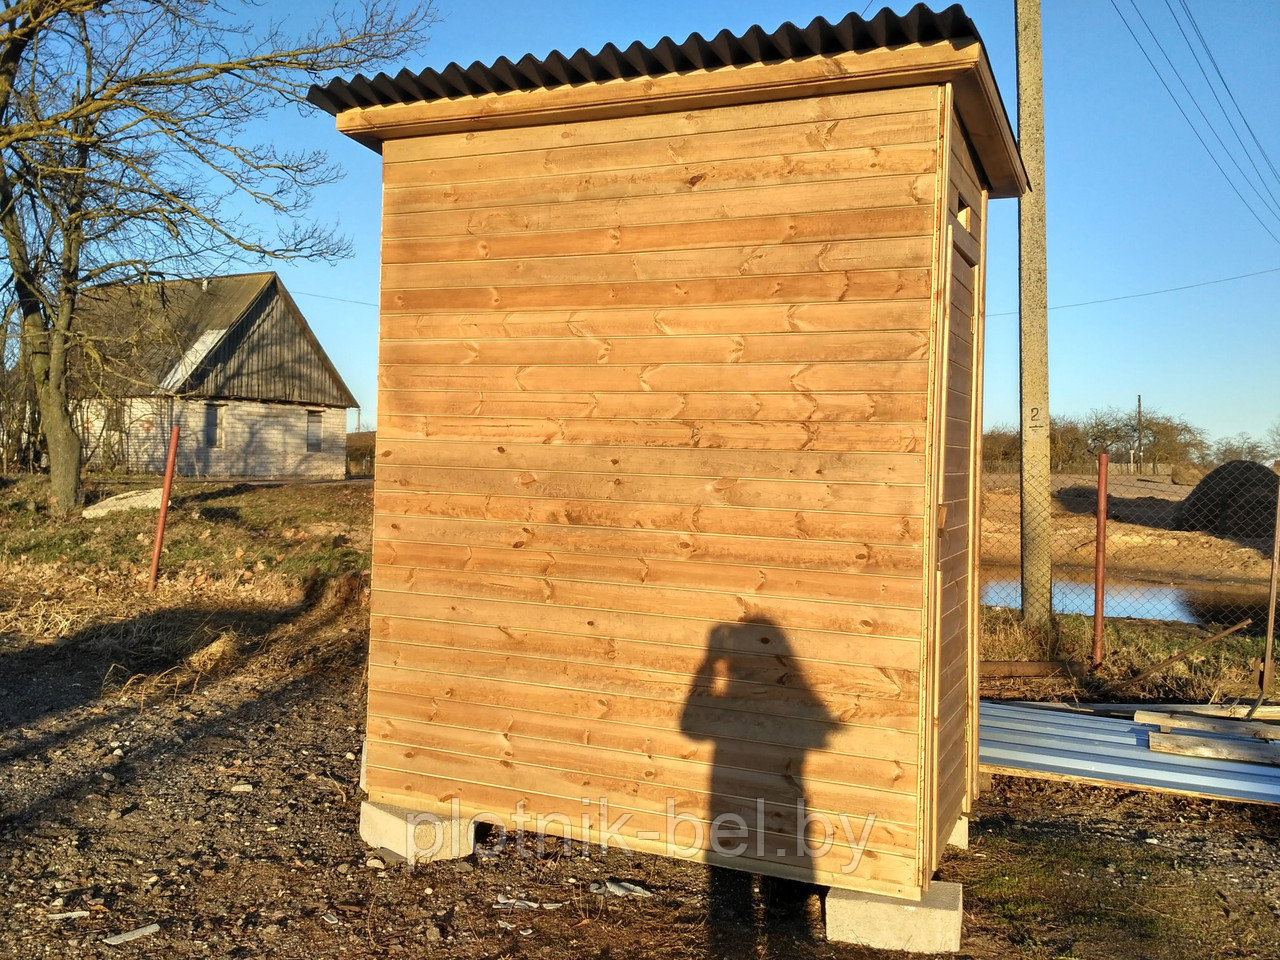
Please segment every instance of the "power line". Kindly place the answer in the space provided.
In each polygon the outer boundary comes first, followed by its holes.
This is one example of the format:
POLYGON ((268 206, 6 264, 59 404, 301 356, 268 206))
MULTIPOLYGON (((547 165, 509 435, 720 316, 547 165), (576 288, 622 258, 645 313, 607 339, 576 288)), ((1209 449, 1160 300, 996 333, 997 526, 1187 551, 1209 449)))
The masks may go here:
POLYGON ((1280 182, 1280 172, 1266 149, 1260 141, 1236 99, 1220 68, 1191 11, 1185 0, 1179 1, 1196 35, 1205 51, 1214 70, 1219 80, 1249 133, 1251 138, 1273 175, 1280 182))
POLYGON ((367 306, 376 308, 380 306, 378 303, 348 299, 308 292, 304 291, 292 290, 291 293, 296 296, 302 296, 356 305, 367 306))
MULTIPOLYGON (((1049 310, 1059 310, 1090 306, 1143 298, 1241 280, 1280 272, 1280 266, 1243 274, 1192 283, 1149 291, 1065 304, 1051 305, 1049 310)), ((987 313, 988 317, 1016 316, 1018 311, 1005 311, 996 313, 987 313)))
MULTIPOLYGON (((1259 165, 1240 134, 1239 126, 1228 112, 1205 68, 1203 59, 1193 45, 1190 38, 1170 0, 1165 0, 1165 4, 1209 90, 1236 140, 1241 150, 1270 199, 1274 207, 1280 208, 1280 202, 1259 165)), ((1184 13, 1189 13, 1185 0, 1179 0, 1184 13)))
POLYGON ((1265 224, 1252 205, 1248 202, 1222 166, 1180 103, 1128 21, 1115 0, 1111 0, 1111 4, 1137 46, 1188 125, 1205 150, 1211 160, 1233 191, 1266 233, 1279 245, 1280 238, 1265 224))

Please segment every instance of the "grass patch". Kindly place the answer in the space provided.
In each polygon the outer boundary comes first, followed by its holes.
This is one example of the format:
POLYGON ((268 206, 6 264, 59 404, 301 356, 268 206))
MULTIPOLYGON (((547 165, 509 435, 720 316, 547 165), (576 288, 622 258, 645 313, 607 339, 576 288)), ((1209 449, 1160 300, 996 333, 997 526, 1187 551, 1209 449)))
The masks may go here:
MULTIPOLYGON (((299 579, 367 569, 370 563, 371 491, 368 483, 249 484, 178 481, 174 483, 162 558, 162 575, 185 569, 212 576, 239 575, 248 580, 268 570, 299 579)), ((110 570, 131 575, 144 574, 149 565, 156 518, 155 511, 129 510, 90 520, 74 517, 57 520, 39 506, 42 478, 21 477, 0 493, 0 553, 32 563, 68 566, 78 572, 110 570)), ((158 486, 158 479, 100 477, 86 482, 86 501, 96 502, 126 490, 158 486)))
POLYGON ((1018 832, 981 838, 970 853, 949 858, 942 871, 945 879, 964 883, 966 910, 979 937, 1000 939, 1012 948, 1008 955, 1042 960, 1076 958, 1128 957, 1173 960, 1210 957, 1259 956, 1252 951, 1267 948, 1276 932, 1275 916, 1259 896, 1238 891, 1225 892, 1153 846, 1137 841, 1127 843, 1076 835, 1066 838, 1018 832))
MULTIPOLYGON (((1074 694, 1098 699, 1157 700, 1204 702, 1257 695, 1256 678, 1248 662, 1263 653, 1263 639, 1240 632, 1216 641, 1139 684, 1128 683, 1131 678, 1218 631, 1184 623, 1113 618, 1105 621, 1105 660, 1098 670, 1074 684, 1074 694)), ((999 608, 983 608, 980 623, 980 653, 983 660, 1063 660, 1089 663, 1092 653, 1093 626, 1092 617, 1059 614, 1046 629, 1029 628, 1015 611, 999 608)), ((1060 680, 1045 689, 1052 696, 1070 695, 1072 684, 1060 680)))

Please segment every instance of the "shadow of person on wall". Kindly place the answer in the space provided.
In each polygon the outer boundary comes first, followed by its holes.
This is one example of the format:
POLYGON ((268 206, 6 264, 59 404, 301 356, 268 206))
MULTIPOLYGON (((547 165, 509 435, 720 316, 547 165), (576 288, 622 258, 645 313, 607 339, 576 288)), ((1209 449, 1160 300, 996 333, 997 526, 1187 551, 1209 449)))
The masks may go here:
POLYGON ((804 771, 807 752, 824 747, 840 723, 806 681, 781 627, 766 618, 719 624, 710 631, 705 655, 693 678, 680 719, 681 731, 691 738, 713 742, 705 847, 714 853, 709 879, 710 945, 714 956, 750 951, 763 932, 769 941, 780 935, 806 932, 814 878, 813 854, 831 839, 808 818, 804 771), (756 924, 752 870, 767 864, 780 865, 787 878, 762 877, 763 923, 756 924))

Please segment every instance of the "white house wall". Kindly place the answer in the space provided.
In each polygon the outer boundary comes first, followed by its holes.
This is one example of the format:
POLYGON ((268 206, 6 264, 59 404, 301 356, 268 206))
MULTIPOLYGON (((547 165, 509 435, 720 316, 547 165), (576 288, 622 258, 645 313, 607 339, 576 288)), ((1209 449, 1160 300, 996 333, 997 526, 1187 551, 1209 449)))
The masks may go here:
POLYGON ((122 436, 115 440, 107 427, 106 403, 100 401, 85 405, 82 417, 82 434, 86 442, 86 459, 96 466, 118 466, 135 472, 161 472, 164 468, 170 429, 175 419, 181 431, 176 469, 181 476, 338 479, 345 476, 346 410, 240 400, 212 401, 159 398, 130 398, 122 401, 122 436), (205 435, 206 406, 215 402, 221 409, 221 445, 209 447, 205 435), (307 411, 322 410, 321 451, 307 452, 307 411), (113 463, 111 451, 117 452, 113 463))

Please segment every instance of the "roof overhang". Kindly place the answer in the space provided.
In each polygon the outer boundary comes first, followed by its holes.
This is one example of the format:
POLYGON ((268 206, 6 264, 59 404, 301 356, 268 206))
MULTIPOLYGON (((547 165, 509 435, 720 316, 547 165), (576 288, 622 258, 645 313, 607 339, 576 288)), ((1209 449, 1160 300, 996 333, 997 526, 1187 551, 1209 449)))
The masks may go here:
POLYGON ((918 43, 781 62, 757 63, 661 75, 626 78, 545 89, 514 90, 450 99, 379 104, 336 111, 336 129, 378 152, 387 140, 497 128, 556 124, 899 87, 952 84, 957 112, 969 135, 994 197, 1016 197, 1028 190, 1028 179, 982 43, 975 39, 918 43))

